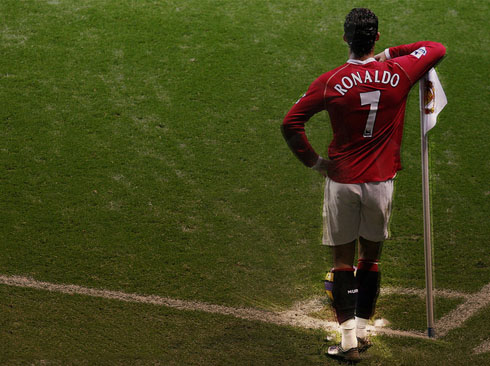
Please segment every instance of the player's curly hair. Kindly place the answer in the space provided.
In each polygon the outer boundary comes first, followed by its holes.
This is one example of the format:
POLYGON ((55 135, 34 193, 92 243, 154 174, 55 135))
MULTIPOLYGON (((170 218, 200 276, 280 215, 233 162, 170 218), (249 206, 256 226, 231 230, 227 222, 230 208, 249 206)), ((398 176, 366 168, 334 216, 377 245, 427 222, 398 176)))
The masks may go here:
POLYGON ((354 8, 347 14, 344 25, 344 34, 351 51, 358 57, 364 56, 364 55, 369 53, 373 48, 378 30, 378 18, 372 11, 366 8, 354 8))

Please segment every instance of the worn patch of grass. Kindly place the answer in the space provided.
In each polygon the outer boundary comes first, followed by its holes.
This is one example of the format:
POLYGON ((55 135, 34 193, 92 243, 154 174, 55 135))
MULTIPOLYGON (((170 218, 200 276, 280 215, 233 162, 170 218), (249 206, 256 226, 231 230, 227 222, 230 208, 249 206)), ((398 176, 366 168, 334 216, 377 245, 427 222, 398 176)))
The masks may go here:
MULTIPOLYGON (((377 309, 371 323, 381 318, 387 321, 387 326, 393 329, 425 332, 427 328, 426 311, 425 299, 415 295, 405 295, 391 294, 381 296, 378 300, 377 305, 377 309)), ((464 301, 463 299, 452 299, 437 297, 435 299, 435 307, 436 321, 446 315, 464 301)), ((308 315, 316 318, 329 321, 336 321, 335 315, 329 301, 325 300, 323 308, 319 311, 314 312, 308 315)))

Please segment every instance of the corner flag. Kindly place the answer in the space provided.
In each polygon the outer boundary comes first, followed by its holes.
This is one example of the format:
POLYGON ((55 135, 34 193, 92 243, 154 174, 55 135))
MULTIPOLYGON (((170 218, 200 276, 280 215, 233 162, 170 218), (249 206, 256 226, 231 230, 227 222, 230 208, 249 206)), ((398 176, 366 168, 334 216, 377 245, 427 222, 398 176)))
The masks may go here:
POLYGON ((421 139, 422 173, 423 204, 424 214, 424 245, 425 259, 426 297, 427 323, 429 337, 435 337, 434 324, 434 310, 432 256, 431 229, 431 218, 429 190, 428 149, 428 139, 427 132, 434 127, 437 121, 437 116, 447 103, 447 99, 434 67, 429 72, 420 79, 419 86, 419 93, 421 124, 421 139))
POLYGON ((420 80, 419 86, 420 106, 422 122, 424 135, 436 125, 438 113, 440 113, 447 103, 447 99, 437 74, 434 68, 431 68, 427 74, 420 80))

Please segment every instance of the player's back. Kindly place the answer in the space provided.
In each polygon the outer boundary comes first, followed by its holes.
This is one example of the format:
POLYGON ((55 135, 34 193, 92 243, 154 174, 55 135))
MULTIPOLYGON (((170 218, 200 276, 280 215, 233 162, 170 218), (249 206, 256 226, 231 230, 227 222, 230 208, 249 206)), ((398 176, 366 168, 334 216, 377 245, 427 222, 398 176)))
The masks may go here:
POLYGON ((336 162, 335 167, 337 173, 335 177, 337 181, 354 181, 361 180, 379 181, 388 179, 394 176, 399 167, 399 158, 397 157, 395 166, 387 170, 381 166, 377 167, 372 165, 384 164, 383 155, 391 155, 391 159, 398 149, 401 143, 406 98, 411 86, 411 82, 397 64, 392 62, 378 62, 371 58, 365 61, 351 60, 340 67, 326 74, 325 98, 326 106, 331 121, 334 137, 329 148, 329 157, 336 162), (343 176, 342 171, 349 172, 349 176, 343 176))
POLYGON ((349 60, 346 64, 327 74, 328 79, 326 83, 325 92, 326 107, 331 119, 333 129, 339 140, 335 141, 340 147, 344 142, 343 136, 352 143, 356 141, 363 141, 367 138, 376 138, 396 123, 397 115, 404 110, 405 101, 411 86, 410 81, 399 67, 392 62, 376 62, 373 58, 366 61, 349 60))
POLYGON ((310 86, 307 92, 290 110, 283 121, 283 132, 294 153, 308 166, 313 166, 318 156, 309 143, 304 132, 304 123, 310 119, 312 115, 324 109, 328 111, 334 135, 329 148, 329 157, 331 161, 328 171, 329 178, 341 183, 359 183, 386 180, 392 178, 401 167, 400 152, 407 95, 414 83, 434 65, 445 53, 445 47, 437 42, 423 41, 390 48, 384 51, 389 61, 379 62, 372 57, 363 61, 351 59, 345 64, 320 76, 310 86))

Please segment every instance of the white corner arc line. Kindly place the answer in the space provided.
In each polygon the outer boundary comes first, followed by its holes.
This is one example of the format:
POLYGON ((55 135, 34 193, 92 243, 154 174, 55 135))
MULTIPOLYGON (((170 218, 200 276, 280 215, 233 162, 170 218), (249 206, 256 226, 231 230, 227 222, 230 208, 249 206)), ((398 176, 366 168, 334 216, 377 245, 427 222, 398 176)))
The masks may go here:
POLYGON ((461 304, 455 309, 450 312, 436 322, 435 327, 438 337, 443 337, 451 330, 462 326, 464 322, 477 312, 489 305, 490 305, 490 282, 478 292, 467 297, 465 302, 461 304))

